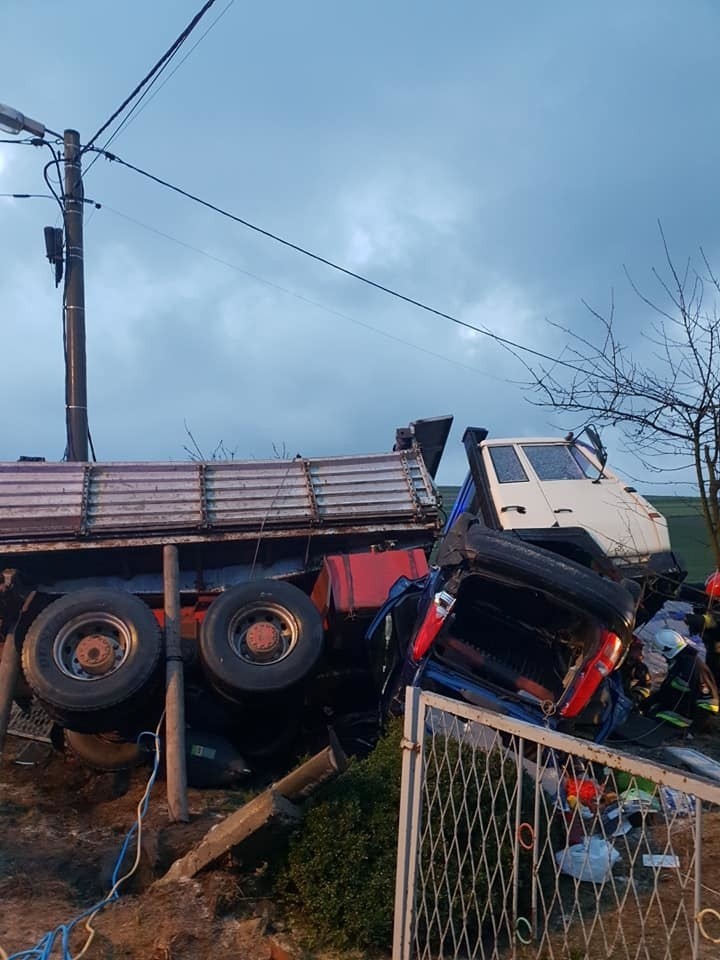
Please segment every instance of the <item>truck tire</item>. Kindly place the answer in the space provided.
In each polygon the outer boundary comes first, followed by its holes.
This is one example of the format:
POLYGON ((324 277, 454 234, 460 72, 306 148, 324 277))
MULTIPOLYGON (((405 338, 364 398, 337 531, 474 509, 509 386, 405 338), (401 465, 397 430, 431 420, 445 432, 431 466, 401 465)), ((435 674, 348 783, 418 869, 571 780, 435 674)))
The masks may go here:
POLYGON ((150 609, 135 595, 108 588, 91 588, 76 591, 56 600, 43 610, 30 626, 23 646, 22 663, 27 682, 52 718, 68 729, 83 733, 97 733, 138 728, 151 701, 150 690, 159 674, 162 645, 159 627, 150 609))
POLYGON ((301 590, 286 582, 266 580, 239 585, 225 592, 213 601, 201 626, 200 639, 200 653, 202 665, 211 684, 216 690, 230 699, 242 702, 243 697, 283 691, 298 684, 312 672, 323 650, 324 634, 321 616, 314 604, 301 590))
POLYGON ((113 772, 133 769, 143 763, 148 755, 136 742, 125 741, 110 734, 86 734, 67 730, 65 734, 65 742, 69 750, 86 766, 96 771, 113 772))

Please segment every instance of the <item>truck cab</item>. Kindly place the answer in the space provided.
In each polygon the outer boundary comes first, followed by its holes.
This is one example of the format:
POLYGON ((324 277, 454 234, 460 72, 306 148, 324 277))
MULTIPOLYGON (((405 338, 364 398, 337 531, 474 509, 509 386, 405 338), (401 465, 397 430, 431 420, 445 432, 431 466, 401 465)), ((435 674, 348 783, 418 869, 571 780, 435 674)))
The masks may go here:
POLYGON ((476 512, 488 528, 507 532, 536 545, 544 547, 615 578, 634 580, 645 589, 642 618, 649 616, 672 594, 685 575, 681 562, 672 551, 666 519, 629 484, 607 467, 607 456, 596 430, 590 428, 585 442, 570 434, 563 438, 518 438, 490 439, 485 428, 468 428, 463 437, 470 469, 448 519, 448 530, 462 511, 476 512))

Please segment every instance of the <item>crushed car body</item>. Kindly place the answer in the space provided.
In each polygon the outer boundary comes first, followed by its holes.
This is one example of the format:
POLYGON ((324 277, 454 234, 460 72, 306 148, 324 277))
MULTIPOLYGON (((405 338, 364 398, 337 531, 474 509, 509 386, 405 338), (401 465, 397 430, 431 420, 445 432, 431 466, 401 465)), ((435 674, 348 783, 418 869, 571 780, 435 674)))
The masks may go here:
POLYGON ((622 585, 600 577, 578 563, 484 527, 474 515, 461 513, 443 540, 433 569, 423 580, 399 582, 368 633, 371 644, 384 647, 386 658, 377 671, 383 679, 383 709, 390 710, 400 705, 404 688, 414 684, 525 720, 604 739, 615 724, 616 697, 606 682, 623 660, 632 636, 638 593, 633 583, 622 585))

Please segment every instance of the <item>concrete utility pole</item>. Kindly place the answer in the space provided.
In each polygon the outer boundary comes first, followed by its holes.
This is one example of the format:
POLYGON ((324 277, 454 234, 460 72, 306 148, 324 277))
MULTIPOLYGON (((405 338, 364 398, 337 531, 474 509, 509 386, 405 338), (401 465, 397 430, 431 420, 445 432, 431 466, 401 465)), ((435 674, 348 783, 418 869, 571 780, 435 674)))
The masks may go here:
POLYGON ((65 234, 65 283, 64 316, 66 344, 66 404, 67 460, 84 462, 88 460, 88 428, 84 272, 83 227, 84 190, 82 180, 80 139, 77 130, 64 130, 64 143, 65 191, 63 197, 65 234))

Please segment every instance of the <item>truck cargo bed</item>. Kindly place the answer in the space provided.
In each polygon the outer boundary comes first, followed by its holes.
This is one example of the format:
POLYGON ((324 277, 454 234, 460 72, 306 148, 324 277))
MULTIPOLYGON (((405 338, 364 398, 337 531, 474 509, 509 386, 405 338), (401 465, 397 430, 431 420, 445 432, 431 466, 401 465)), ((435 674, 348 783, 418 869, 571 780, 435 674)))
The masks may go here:
POLYGON ((404 531, 435 530, 439 513, 434 487, 418 450, 373 455, 266 461, 150 463, 0 463, 0 556, 50 550, 146 544, 165 541, 190 542, 291 536, 295 537, 368 533, 375 529, 387 536, 404 531))

